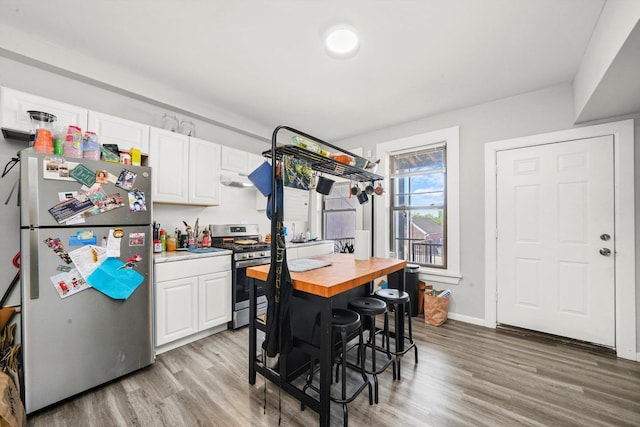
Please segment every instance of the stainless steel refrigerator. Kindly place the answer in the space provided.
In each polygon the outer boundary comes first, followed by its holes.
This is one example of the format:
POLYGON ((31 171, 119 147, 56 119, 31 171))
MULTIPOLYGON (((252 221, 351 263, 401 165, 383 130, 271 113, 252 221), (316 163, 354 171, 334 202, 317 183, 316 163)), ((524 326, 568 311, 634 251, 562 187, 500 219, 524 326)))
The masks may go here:
MULTIPOLYGON (((23 361, 22 393, 27 414, 154 363, 152 307, 153 297, 152 263, 151 192, 151 168, 41 154, 30 148, 20 152, 21 238, 21 289, 22 303, 21 330, 23 361), (143 279, 127 297, 116 299, 75 277, 70 281, 67 273, 77 266, 68 257, 75 249, 88 248, 92 252, 104 254, 106 244, 111 260, 121 266, 112 270, 120 274, 127 272, 143 279), (86 211, 88 198, 95 206, 86 211), (96 179, 99 185, 89 185, 96 179)), ((107 280, 102 284, 108 287, 121 282, 107 280)))

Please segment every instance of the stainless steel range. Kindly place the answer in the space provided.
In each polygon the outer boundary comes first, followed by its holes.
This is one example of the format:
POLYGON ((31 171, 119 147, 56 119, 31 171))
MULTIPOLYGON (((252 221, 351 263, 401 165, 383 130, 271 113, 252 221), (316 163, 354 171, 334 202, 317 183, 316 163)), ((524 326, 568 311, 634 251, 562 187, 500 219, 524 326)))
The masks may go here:
MULTIPOLYGON (((270 244, 261 241, 258 224, 226 224, 224 225, 210 225, 212 237, 212 246, 227 249, 233 251, 232 270, 232 295, 233 317, 229 327, 236 329, 249 324, 249 280, 246 275, 247 267, 266 264, 270 264, 270 244)), ((261 284, 257 289, 258 301, 257 307, 259 315, 265 313, 267 308, 267 299, 264 293, 264 289, 261 284)))

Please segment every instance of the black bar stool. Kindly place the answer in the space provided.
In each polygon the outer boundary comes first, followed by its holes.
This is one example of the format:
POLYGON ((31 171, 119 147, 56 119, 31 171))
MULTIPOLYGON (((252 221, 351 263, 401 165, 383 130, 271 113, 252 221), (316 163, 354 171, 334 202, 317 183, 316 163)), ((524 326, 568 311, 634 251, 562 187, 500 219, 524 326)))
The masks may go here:
MULTIPOLYGON (((387 304, 383 300, 372 297, 358 297, 349 301, 348 305, 349 309, 353 310, 366 320, 365 325, 368 323, 369 329, 369 335, 368 340, 364 348, 365 354, 367 347, 371 347, 371 370, 364 369, 368 374, 372 374, 374 378, 374 400, 377 405, 379 400, 378 381, 377 375, 385 371, 388 366, 392 365, 394 370, 394 379, 395 377, 395 365, 394 356, 387 352, 387 359, 381 367, 377 368, 376 341, 376 327, 375 322, 376 316, 387 313, 387 304)), ((388 333, 388 328, 385 332, 385 337, 388 333)), ((366 353, 363 359, 366 360, 366 353)))
POLYGON ((395 342, 395 351, 392 351, 389 346, 389 339, 390 333, 388 327, 389 322, 388 318, 389 310, 385 313, 384 320, 384 325, 386 344, 386 351, 391 355, 395 356, 394 361, 395 365, 394 374, 394 379, 401 379, 401 360, 402 356, 413 348, 415 355, 415 363, 418 364, 418 349, 412 337, 412 332, 411 319, 412 315, 411 311, 410 298, 408 293, 397 289, 387 289, 379 289, 375 291, 374 295, 384 301, 387 305, 392 307, 395 314, 395 330, 394 334, 395 342), (399 322, 400 316, 404 316, 405 312, 405 303, 408 308, 408 335, 402 334, 396 329, 399 322), (409 341, 409 345, 403 348, 406 339, 409 341), (402 342, 401 346, 398 345, 402 342))
MULTIPOLYGON (((365 369, 364 347, 363 330, 360 315, 354 311, 346 309, 332 309, 332 333, 331 342, 334 343, 333 350, 337 350, 336 354, 331 358, 339 365, 336 368, 336 378, 337 376, 337 369, 341 368, 342 375, 341 388, 341 393, 339 397, 331 396, 331 401, 341 404, 343 409, 344 427, 348 426, 348 413, 347 404, 353 401, 364 389, 368 387, 369 399, 369 404, 373 406, 372 386, 366 374, 365 369), (347 380, 346 369, 348 365, 346 357, 348 350, 347 346, 350 335, 352 338, 357 331, 358 338, 358 349, 359 361, 358 365, 349 365, 361 373, 363 383, 349 396, 347 396, 347 380), (338 333, 340 337, 338 343, 336 340, 338 333)), ((308 387, 319 394, 319 388, 312 383, 315 366, 315 360, 312 356, 309 371, 303 391, 304 393, 308 387)), ((320 321, 319 315, 316 319, 312 333, 312 340, 315 335, 315 330, 320 321)), ((303 410, 305 405, 301 405, 303 410)))

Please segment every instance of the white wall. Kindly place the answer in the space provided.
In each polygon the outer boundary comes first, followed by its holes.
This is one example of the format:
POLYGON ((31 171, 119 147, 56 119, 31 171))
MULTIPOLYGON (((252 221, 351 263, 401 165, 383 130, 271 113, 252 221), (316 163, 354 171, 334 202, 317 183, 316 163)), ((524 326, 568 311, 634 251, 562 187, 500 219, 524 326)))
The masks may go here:
POLYGON ((267 218, 264 210, 260 211, 256 210, 255 195, 256 190, 252 188, 247 189, 221 186, 221 205, 212 207, 183 206, 177 205, 154 204, 153 217, 168 233, 173 233, 177 226, 183 233, 185 228, 182 220, 193 226, 196 220, 199 219, 199 226, 202 227, 211 224, 228 224, 232 223, 247 224, 258 224, 260 228, 260 234, 264 235, 270 232, 270 222, 267 218))
MULTIPOLYGON (((454 295, 449 310, 463 318, 484 319, 484 223, 484 187, 483 145, 488 142, 573 128, 573 96, 571 84, 566 84, 443 114, 341 141, 337 144, 346 147, 363 147, 374 151, 377 143, 393 140, 408 136, 456 126, 460 126, 460 139, 461 267, 462 281, 452 289, 454 295)), ((636 146, 640 140, 640 124, 637 120, 635 127, 636 146)), ((640 150, 636 150, 636 171, 640 164, 640 150)), ((637 298, 637 307, 640 307, 640 292, 636 292, 637 298)), ((637 231, 636 242, 640 243, 640 232, 637 231)), ((639 336, 640 343, 640 319, 637 319, 639 336)), ((640 197, 636 196, 636 206, 640 205, 640 197)), ((606 121, 615 121, 623 118, 613 118, 606 121)), ((636 282, 636 289, 640 288, 636 282)))

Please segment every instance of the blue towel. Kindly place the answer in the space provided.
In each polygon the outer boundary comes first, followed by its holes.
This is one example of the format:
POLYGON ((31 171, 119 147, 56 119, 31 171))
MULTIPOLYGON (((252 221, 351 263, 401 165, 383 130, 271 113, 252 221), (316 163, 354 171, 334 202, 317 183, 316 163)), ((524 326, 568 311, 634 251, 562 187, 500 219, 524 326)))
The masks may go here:
POLYGON ((127 299, 143 281, 144 277, 139 273, 133 269, 121 268, 124 264, 119 258, 108 258, 87 278, 87 282, 95 289, 114 299, 127 299))

